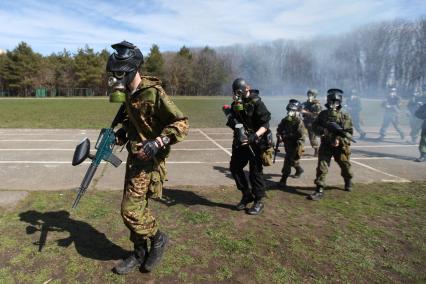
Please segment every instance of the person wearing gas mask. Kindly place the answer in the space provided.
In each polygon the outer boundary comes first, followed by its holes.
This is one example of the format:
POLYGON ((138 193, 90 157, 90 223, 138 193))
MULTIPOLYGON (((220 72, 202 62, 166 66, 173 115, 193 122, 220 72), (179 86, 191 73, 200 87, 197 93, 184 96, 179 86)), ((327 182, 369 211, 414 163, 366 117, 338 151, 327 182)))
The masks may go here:
POLYGON ((249 203, 254 202, 251 208, 247 209, 248 214, 255 215, 260 214, 264 207, 262 200, 265 196, 265 184, 263 176, 263 167, 261 155, 266 149, 272 145, 272 135, 269 129, 269 122, 272 116, 259 96, 259 91, 251 89, 244 79, 238 78, 232 83, 233 97, 233 102, 231 106, 231 113, 226 125, 234 130, 234 137, 232 147, 232 154, 230 164, 230 170, 238 188, 242 193, 242 198, 236 207, 237 211, 246 209, 249 203), (249 163, 249 176, 251 189, 243 169, 249 163))
POLYGON ((320 112, 313 124, 313 128, 316 133, 321 136, 321 142, 319 150, 315 183, 317 187, 315 192, 309 196, 309 199, 314 200, 320 200, 324 194, 325 180, 331 160, 332 156, 341 169, 341 174, 344 179, 344 187, 345 191, 352 191, 352 179, 353 175, 351 170, 350 155, 350 139, 353 134, 352 120, 348 114, 341 111, 342 103, 342 97, 343 91, 339 89, 329 89, 327 92, 327 102, 325 106, 327 109, 320 112), (342 129, 343 133, 339 135, 332 131, 330 126, 332 123, 336 124, 342 129))
POLYGON ((311 145, 314 150, 314 156, 318 156, 318 150, 319 144, 317 140, 317 136, 313 130, 312 125, 313 121, 317 118, 318 114, 321 112, 322 108, 319 100, 316 99, 318 92, 316 89, 309 89, 307 92, 307 97, 308 97, 307 101, 302 104, 302 110, 303 120, 306 130, 307 128, 309 140, 311 145))
POLYGON ((113 92, 110 96, 110 101, 121 102, 125 105, 126 115, 122 122, 122 128, 117 131, 117 145, 126 145, 128 155, 126 167, 124 191, 121 207, 121 215, 125 224, 130 231, 130 240, 134 246, 133 253, 114 267, 114 271, 119 274, 125 274, 138 267, 150 272, 160 261, 163 255, 168 239, 167 235, 160 231, 156 220, 148 206, 148 197, 161 197, 163 183, 166 177, 165 158, 169 155, 171 145, 181 141, 187 136, 189 127, 188 120, 166 94, 161 86, 161 82, 157 77, 142 76, 138 73, 144 60, 141 52, 134 44, 124 41, 111 46, 116 51, 109 57, 106 68, 109 88, 113 92), (148 240, 151 244, 148 251, 148 240))
POLYGON ((300 178, 304 171, 300 164, 300 159, 303 154, 304 150, 303 146, 304 142, 304 136, 305 130, 303 122, 300 116, 301 105, 299 101, 291 99, 286 107, 287 112, 287 116, 282 119, 277 129, 277 138, 279 141, 283 141, 285 150, 285 158, 280 182, 285 188, 287 185, 287 180, 291 172, 291 167, 294 167, 296 171, 293 177, 296 178, 300 178))
POLYGON ((418 108, 419 109, 422 105, 426 104, 426 93, 422 95, 422 91, 417 89, 414 93, 412 97, 407 104, 407 110, 408 110, 407 114, 409 118, 410 129, 411 143, 416 144, 419 133, 422 127, 422 120, 416 117, 415 114, 418 108))
POLYGON ((425 162, 426 160, 426 85, 423 85, 422 90, 422 95, 423 101, 424 103, 419 107, 417 109, 415 113, 416 118, 417 118, 423 121, 421 128, 419 147, 420 156, 414 161, 419 162, 425 162))
POLYGON ((357 94, 356 90, 351 90, 351 95, 347 101, 345 106, 350 115, 352 119, 353 125, 355 129, 360 135, 359 139, 363 139, 366 137, 366 133, 361 129, 361 122, 360 113, 362 109, 362 106, 361 101, 357 94))
POLYGON ((400 112, 401 98, 397 95, 396 88, 391 88, 390 92, 386 99, 382 104, 382 107, 384 107, 384 113, 383 122, 380 131, 380 135, 378 140, 383 140, 386 135, 386 131, 391 123, 399 134, 403 141, 405 136, 399 125, 399 120, 400 112))

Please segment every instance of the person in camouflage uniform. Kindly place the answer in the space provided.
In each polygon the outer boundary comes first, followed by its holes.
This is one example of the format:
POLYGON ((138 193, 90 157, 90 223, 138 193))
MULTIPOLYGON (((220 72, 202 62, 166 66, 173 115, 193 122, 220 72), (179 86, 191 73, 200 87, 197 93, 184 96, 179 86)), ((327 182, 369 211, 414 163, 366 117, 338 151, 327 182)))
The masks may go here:
POLYGON ((378 140, 383 140, 386 134, 387 129, 391 123, 399 134, 402 140, 403 140, 405 136, 399 125, 400 107, 401 101, 400 97, 396 94, 396 88, 391 88, 391 90, 385 101, 383 101, 382 105, 385 109, 382 126, 381 125, 380 134, 378 140))
POLYGON ((420 107, 419 107, 415 113, 416 117, 423 120, 422 127, 422 129, 420 137, 419 149, 420 153, 420 157, 415 160, 417 162, 425 162, 426 160, 426 104, 424 104, 420 107))
POLYGON ((111 46, 116 51, 109 58, 106 69, 109 77, 108 81, 109 85, 115 92, 111 96, 117 93, 123 95, 126 109, 126 116, 122 122, 122 128, 117 131, 117 145, 126 145, 128 152, 121 212, 124 223, 130 231, 130 239, 134 245, 134 252, 127 258, 123 260, 114 267, 115 272, 119 274, 125 274, 141 265, 146 271, 150 271, 160 262, 168 239, 167 235, 160 231, 156 220, 148 206, 148 197, 161 197, 163 183, 166 178, 165 160, 170 151, 170 145, 182 141, 188 133, 188 120, 166 94, 161 85, 161 81, 154 77, 140 76, 138 71, 143 62, 143 56, 139 49, 131 43, 124 41, 111 46), (148 239, 152 243, 148 251, 148 239))
POLYGON ((306 130, 307 128, 309 140, 311 145, 314 150, 314 156, 318 156, 318 149, 319 145, 317 140, 317 136, 313 130, 312 125, 314 121, 317 117, 320 112, 321 112, 322 108, 319 100, 315 99, 319 92, 315 89, 310 89, 307 93, 307 97, 308 97, 307 101, 302 104, 302 110, 303 120, 306 130))
POLYGON ((352 90, 350 98, 347 101, 345 106, 350 115, 352 119, 353 125, 355 129, 360 135, 360 139, 364 139, 366 135, 366 134, 361 128, 361 122, 360 113, 362 109, 362 106, 361 101, 357 94, 356 90, 352 90))
POLYGON ((416 90, 413 95, 412 97, 407 104, 408 115, 409 117, 410 131, 411 141, 414 145, 416 143, 419 133, 422 128, 422 120, 416 117, 415 114, 418 108, 419 109, 422 105, 426 104, 426 93, 425 95, 424 93, 422 97, 422 92, 420 90, 416 90))
POLYGON ((313 124, 313 128, 316 133, 321 136, 321 144, 319 149, 317 170, 315 183, 317 187, 315 193, 309 196, 309 199, 314 200, 320 200, 324 194, 325 180, 331 160, 332 156, 341 169, 341 174, 344 179, 345 184, 344 187, 345 191, 351 191, 352 187, 352 181, 353 175, 351 170, 350 155, 350 140, 353 134, 352 120, 348 114, 341 111, 343 90, 337 89, 330 89, 326 92, 328 93, 326 106, 327 110, 323 110, 318 116, 313 124), (343 134, 335 134, 330 126, 331 123, 337 123, 343 130, 343 134))
POLYGON ((291 167, 294 167, 296 171, 294 177, 295 178, 300 178, 304 171, 300 164, 300 159, 305 149, 303 148, 305 131, 304 125, 299 113, 301 106, 300 102, 292 99, 287 106, 286 109, 288 113, 286 117, 283 118, 277 128, 277 141, 283 141, 285 150, 285 158, 280 182, 285 188, 287 185, 287 180, 291 172, 291 167))

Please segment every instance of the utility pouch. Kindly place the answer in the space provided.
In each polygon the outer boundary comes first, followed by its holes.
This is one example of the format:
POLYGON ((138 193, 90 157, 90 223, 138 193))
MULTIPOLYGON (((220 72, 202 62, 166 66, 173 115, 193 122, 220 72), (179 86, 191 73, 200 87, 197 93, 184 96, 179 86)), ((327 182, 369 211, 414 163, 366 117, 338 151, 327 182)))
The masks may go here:
POLYGON ((261 158, 263 167, 264 166, 271 166, 273 163, 273 155, 274 151, 273 147, 270 147, 261 152, 261 158))

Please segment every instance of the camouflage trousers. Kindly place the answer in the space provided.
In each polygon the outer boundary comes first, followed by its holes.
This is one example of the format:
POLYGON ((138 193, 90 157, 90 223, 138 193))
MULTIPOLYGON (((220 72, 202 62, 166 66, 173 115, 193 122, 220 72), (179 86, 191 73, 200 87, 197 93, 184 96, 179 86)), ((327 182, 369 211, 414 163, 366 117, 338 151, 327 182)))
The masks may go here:
POLYGON ((380 135, 385 137, 387 129, 388 128, 390 124, 392 124, 397 132, 402 136, 403 134, 403 132, 400 127, 399 122, 399 114, 394 112, 388 112, 385 112, 382 124, 380 131, 380 135))
POLYGON ((164 161, 160 161, 156 166, 153 161, 141 161, 130 154, 127 161, 125 180, 122 203, 121 204, 121 215, 125 224, 131 232, 131 241, 135 244, 155 235, 158 229, 158 225, 151 211, 148 207, 148 200, 152 197, 161 197, 162 186, 165 178, 165 166, 164 161))
POLYGON ((315 184, 321 187, 325 187, 325 181, 331 161, 332 156, 341 169, 341 173, 342 177, 346 180, 351 179, 353 176, 351 169, 350 156, 350 149, 349 145, 342 146, 338 147, 334 147, 330 145, 321 144, 319 149, 318 162, 316 173, 316 177, 315 184))
POLYGON ((421 155, 426 155, 426 119, 423 123, 421 134, 419 146, 419 150, 421 155))
POLYGON ((297 168, 300 167, 300 159, 304 152, 304 149, 302 144, 298 144, 297 142, 293 142, 291 143, 284 143, 285 153, 285 157, 284 164, 282 170, 282 175, 285 179, 286 178, 290 175, 291 171, 291 167, 297 168))
POLYGON ((365 134, 366 133, 362 130, 361 125, 360 113, 358 112, 351 112, 350 115, 352 119, 353 126, 357 132, 361 135, 365 134))
POLYGON ((410 137, 414 140, 416 140, 422 127, 422 120, 418 118, 413 115, 411 115, 409 119, 410 129, 410 137))
POLYGON ((310 144, 314 149, 318 149, 319 145, 318 141, 318 137, 314 132, 312 128, 313 127, 308 127, 310 128, 307 128, 308 135, 310 143, 310 144))

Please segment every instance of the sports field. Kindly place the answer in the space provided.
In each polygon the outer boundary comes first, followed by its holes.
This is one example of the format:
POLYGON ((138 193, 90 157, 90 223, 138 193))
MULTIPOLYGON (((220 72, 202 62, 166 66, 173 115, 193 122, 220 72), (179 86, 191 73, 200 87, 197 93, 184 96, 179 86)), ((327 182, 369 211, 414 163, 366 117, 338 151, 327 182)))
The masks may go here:
MULTIPOLYGON (((426 217, 426 164, 412 161, 418 156, 417 146, 403 141, 391 128, 384 142, 376 141, 382 113, 378 101, 364 101, 367 139, 352 145, 352 159, 355 187, 352 193, 341 191, 343 182, 336 164, 332 164, 327 180, 329 186, 324 200, 314 203, 305 198, 314 188, 316 160, 308 143, 302 162, 305 172, 301 179, 289 179, 290 188, 283 190, 278 183, 284 155, 279 154, 276 164, 264 169, 268 187, 265 211, 259 216, 251 216, 232 210, 240 197, 228 170, 232 131, 223 127, 224 121, 220 106, 231 101, 227 98, 195 98, 179 97, 174 100, 190 119, 191 129, 186 140, 174 146, 168 162, 169 176, 163 200, 152 201, 152 206, 162 227, 172 238, 164 262, 151 274, 132 273, 126 276, 116 276, 109 269, 122 257, 129 253, 128 231, 122 223, 119 213, 124 166, 116 168, 102 163, 89 190, 76 210, 69 209, 88 164, 72 167, 70 163, 75 146, 84 136, 96 141, 100 128, 108 126, 118 105, 110 104, 104 99, 0 99, 0 116, 4 125, 0 130, 0 221, 0 283, 136 283, 140 281, 156 283, 293 283, 297 282, 318 283, 340 282, 419 283, 426 281, 426 272, 424 268, 426 231, 424 221, 426 217)), ((273 114, 272 130, 282 117, 287 98, 266 98, 265 102, 273 114)), ((116 149, 119 157, 125 160, 126 153, 116 149)))

